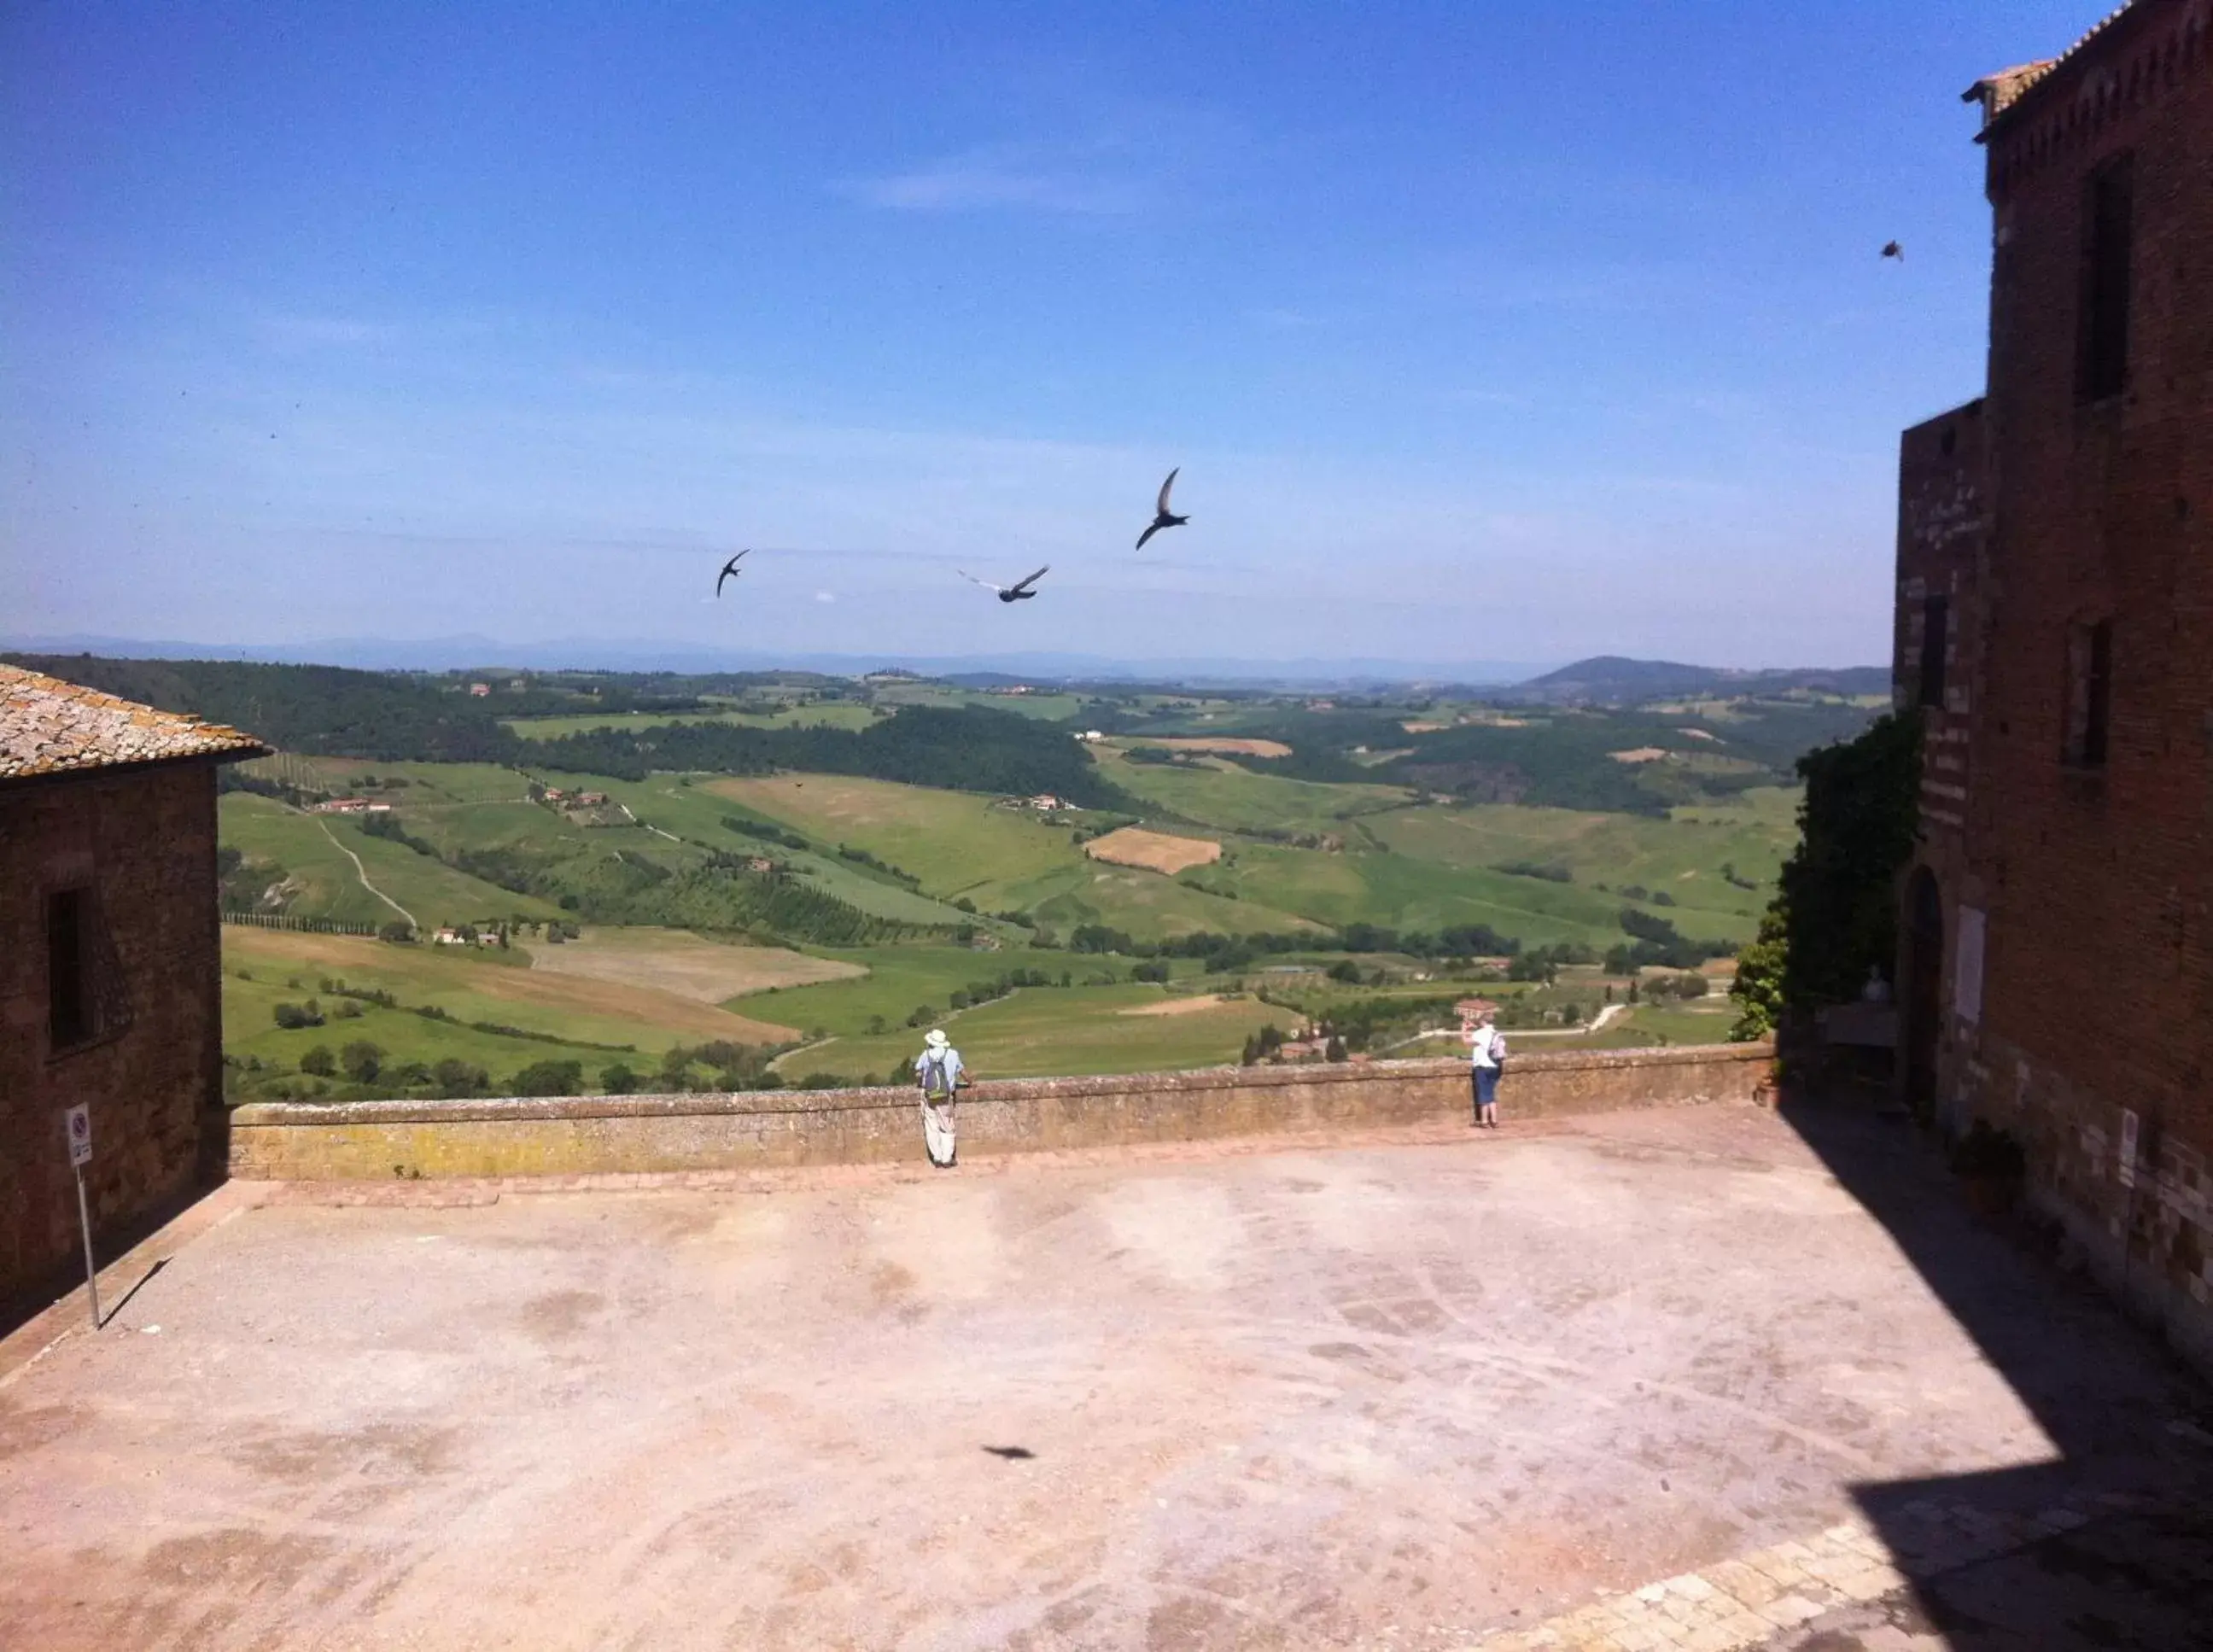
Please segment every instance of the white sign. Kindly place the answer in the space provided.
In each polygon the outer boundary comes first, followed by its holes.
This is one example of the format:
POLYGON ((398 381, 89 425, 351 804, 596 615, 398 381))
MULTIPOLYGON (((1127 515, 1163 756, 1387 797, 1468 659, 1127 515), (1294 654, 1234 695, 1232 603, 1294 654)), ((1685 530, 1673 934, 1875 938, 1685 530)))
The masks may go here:
POLYGON ((1986 933, 1986 914, 1981 910, 1963 906, 1959 911, 1954 964, 1954 1009, 1959 1019, 1971 1025, 1978 1024, 1982 1005, 1986 933))
POLYGON ((65 1116, 67 1135, 72 1167, 80 1167, 89 1162, 92 1157, 91 1133, 88 1106, 79 1105, 68 1108, 65 1116))
POLYGON ((2133 1187, 2136 1182, 2140 1127, 2139 1116, 2134 1110, 2124 1109, 2122 1113, 2117 1169, 2119 1181, 2124 1187, 2133 1187))

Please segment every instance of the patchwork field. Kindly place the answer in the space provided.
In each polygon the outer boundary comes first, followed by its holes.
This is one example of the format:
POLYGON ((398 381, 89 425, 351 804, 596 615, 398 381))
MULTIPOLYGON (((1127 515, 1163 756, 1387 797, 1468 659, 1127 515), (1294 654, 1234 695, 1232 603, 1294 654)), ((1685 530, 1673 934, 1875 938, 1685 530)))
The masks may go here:
POLYGON ((786 1021, 820 1035, 856 1034, 896 1027, 918 1010, 928 1009, 935 1018, 946 1013, 952 993, 992 982, 1014 968, 1030 968, 1079 979, 1088 971, 1085 960, 1064 954, 1012 949, 998 953, 951 947, 893 946, 850 949, 820 949, 819 960, 847 972, 844 978, 812 985, 767 989, 742 1001, 743 1010, 786 1021))
POLYGON ((1088 858, 1171 875, 1221 859, 1222 845, 1217 842, 1168 834, 1133 827, 1125 827, 1091 840, 1082 846, 1088 858))
MULTIPOLYGON (((1195 1007, 1180 1013, 1130 1014, 1187 1001, 1168 999, 1156 985, 1131 984, 1110 986, 1021 990, 1008 998, 939 1019, 977 1077, 1022 1077, 1185 1069, 1235 1062, 1246 1038, 1270 1021, 1283 1027, 1290 1013, 1250 998, 1191 1001, 1195 1007)), ((921 1048, 921 1029, 900 1029, 878 1036, 844 1037, 790 1054, 777 1064, 777 1070, 794 1081, 816 1072, 881 1080, 897 1064, 910 1063, 921 1048)))
POLYGON ((532 955, 533 969, 658 991, 713 1005, 745 994, 840 979, 866 973, 863 966, 814 957, 783 948, 733 945, 704 939, 689 932, 651 926, 593 926, 567 944, 540 946, 532 955))
POLYGON ((1068 829, 1043 825, 1033 814, 998 807, 987 796, 873 780, 815 774, 717 779, 698 788, 828 842, 857 847, 916 877, 927 893, 948 899, 1073 863, 1077 858, 1068 829))
POLYGON ((308 1048, 364 1039, 380 1045, 391 1063, 433 1063, 448 1057, 480 1064, 502 1076, 539 1060, 582 1059, 589 1073, 615 1058, 612 1046, 631 1045, 649 1057, 675 1045, 720 1039, 753 1045, 792 1041, 798 1030, 781 1023, 741 1015, 666 990, 534 969, 527 954, 467 955, 455 949, 396 946, 363 938, 283 932, 226 924, 223 931, 225 1052, 235 1058, 257 1057, 293 1068, 308 1048), (401 1008, 362 1004, 359 1017, 337 1018, 340 999, 320 990, 324 979, 391 993, 401 1008), (274 1006, 317 997, 326 1025, 286 1030, 274 1025, 274 1006), (471 1021, 516 1028, 535 1038, 505 1036, 471 1027, 471 1021), (450 1021, 410 1013, 423 1005, 442 1009, 450 1021))
POLYGON ((218 801, 220 842, 240 850, 251 860, 273 861, 302 884, 288 909, 302 915, 379 925, 405 915, 419 929, 516 917, 537 921, 564 915, 553 904, 476 879, 405 847, 365 833, 350 817, 307 814, 258 795, 231 792, 218 801), (364 886, 363 878, 386 898, 364 886))
POLYGON ((1100 759, 1109 778, 1121 789, 1186 820, 1232 832, 1344 833, 1348 820, 1411 804, 1416 794, 1398 786, 1317 783, 1257 773, 1225 760, 1191 765, 1134 763, 1118 752, 1100 759))

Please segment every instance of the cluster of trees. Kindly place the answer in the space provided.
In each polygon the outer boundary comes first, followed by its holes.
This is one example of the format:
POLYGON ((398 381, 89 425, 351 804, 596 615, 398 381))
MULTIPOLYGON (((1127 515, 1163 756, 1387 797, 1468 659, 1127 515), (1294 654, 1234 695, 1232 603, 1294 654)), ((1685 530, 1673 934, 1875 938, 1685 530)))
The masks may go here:
MULTIPOLYGON (((966 1009, 1001 999, 1020 988, 1068 987, 1073 984, 1070 972, 1062 971, 1057 979, 1042 970, 1018 967, 992 978, 954 990, 948 996, 948 1007, 954 1010, 966 1009)), ((926 1003, 918 1005, 905 1019, 903 1025, 921 1029, 933 1025, 942 1018, 938 1007, 926 1003)), ((881 1016, 872 1018, 869 1032, 877 1035, 889 1029, 881 1016)))
POLYGON ((736 834, 803 851, 810 849, 809 841, 802 836, 777 825, 739 816, 723 816, 720 821, 723 828, 736 834))
MULTIPOLYGON (((220 909, 226 911, 252 911, 260 905, 263 895, 271 886, 283 881, 287 875, 284 867, 271 859, 247 860, 240 850, 225 845, 217 850, 218 901, 220 909)), ((229 773, 228 767, 219 772, 229 773)))
POLYGON ((1896 878, 1911 857, 1918 823, 1922 728, 1917 713, 1881 718, 1858 739, 1806 754, 1796 765, 1807 789, 1799 811, 1801 841, 1782 869, 1777 893, 1763 917, 1755 943, 1741 953, 1732 997, 1741 1012, 1731 1037, 1749 1040, 1776 1030, 1786 1012, 1853 998, 1871 967, 1892 968, 1897 950, 1896 878))
POLYGON ((1499 863, 1492 869, 1507 875, 1542 880, 1557 883, 1566 884, 1574 882, 1572 870, 1559 863, 1539 863, 1524 859, 1499 863))
POLYGON ((355 824, 365 834, 397 844, 432 859, 441 858, 438 849, 430 842, 407 832, 397 813, 386 812, 362 814, 353 817, 355 824))
POLYGON ((1625 907, 1617 920, 1633 940, 1609 949, 1604 958, 1605 967, 1612 973, 1633 974, 1644 968, 1655 966, 1692 972, 1708 959, 1730 956, 1736 949, 1732 943, 1719 940, 1696 940, 1685 937, 1671 921, 1625 907))
MULTIPOLYGON (((1093 954, 1113 954, 1149 960, 1180 957, 1203 959, 1210 972, 1231 972, 1250 967, 1259 956, 1303 949, 1315 945, 1316 936, 1263 932, 1232 936, 1207 930, 1154 942, 1136 940, 1122 930, 1094 923, 1076 927, 1069 939, 1070 950, 1093 954)), ((1163 972, 1137 978, 1167 979, 1163 972)))
POLYGON ((1582 943, 1564 942, 1515 952, 1509 959, 1505 975, 1509 981, 1551 984, 1556 980, 1560 968, 1570 966, 1586 966, 1600 961, 1599 954, 1593 948, 1582 943))
MULTIPOLYGON (((866 850, 839 843, 835 850, 841 859, 869 869, 911 890, 920 890, 920 878, 879 858, 866 850)), ((972 903, 964 901, 959 904, 962 910, 975 911, 972 903)))
POLYGON ((745 856, 715 850, 693 864, 673 870, 646 854, 629 850, 617 856, 594 851, 541 854, 519 845, 454 850, 448 863, 464 872, 508 890, 549 899, 594 922, 621 924, 663 924, 730 931, 757 931, 818 944, 850 946, 891 940, 919 932, 918 927, 870 914, 785 873, 753 873, 745 856))
POLYGON ((691 770, 752 775, 784 770, 844 774, 990 793, 1026 795, 1048 791, 1092 808, 1127 803, 1097 772, 1081 745, 1059 724, 986 707, 907 707, 859 731, 814 725, 770 729, 729 724, 676 724, 579 733, 536 747, 549 767, 640 780, 651 770, 691 770))
POLYGON ((10 656, 15 663, 124 698, 235 726, 284 751, 387 760, 513 762, 522 743, 502 725, 485 704, 418 676, 328 667, 207 661, 115 660, 86 655, 70 656, 10 656))

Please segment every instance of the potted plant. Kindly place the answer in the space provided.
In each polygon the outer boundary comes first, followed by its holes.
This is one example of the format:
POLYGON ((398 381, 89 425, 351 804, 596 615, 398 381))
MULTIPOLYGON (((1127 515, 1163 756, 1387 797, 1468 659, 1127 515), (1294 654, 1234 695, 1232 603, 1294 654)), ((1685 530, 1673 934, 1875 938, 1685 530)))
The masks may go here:
POLYGON ((1978 1119, 1953 1148, 1950 1163, 1971 1208, 1978 1216, 1993 1216, 2009 1212, 2018 1200, 2026 1175, 2025 1155, 2019 1141, 2010 1133, 1978 1119))

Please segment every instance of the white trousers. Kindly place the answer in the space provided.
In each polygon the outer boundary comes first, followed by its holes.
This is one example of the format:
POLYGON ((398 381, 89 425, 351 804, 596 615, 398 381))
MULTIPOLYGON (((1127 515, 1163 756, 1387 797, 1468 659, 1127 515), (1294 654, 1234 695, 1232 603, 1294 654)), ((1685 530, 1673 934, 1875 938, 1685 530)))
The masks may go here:
POLYGON ((952 1100, 948 1097, 935 1104, 926 1095, 920 1101, 926 1149, 932 1163, 940 1166, 950 1165, 954 1161, 956 1148, 952 1100))

